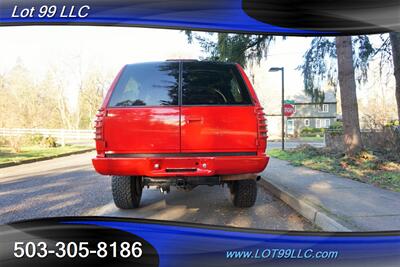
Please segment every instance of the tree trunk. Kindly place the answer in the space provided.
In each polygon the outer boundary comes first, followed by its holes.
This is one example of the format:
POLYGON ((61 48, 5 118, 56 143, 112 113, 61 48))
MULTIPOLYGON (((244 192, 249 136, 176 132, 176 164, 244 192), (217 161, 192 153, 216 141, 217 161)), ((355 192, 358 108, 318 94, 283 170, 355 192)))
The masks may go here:
POLYGON ((351 36, 338 36, 336 39, 336 46, 338 65, 338 74, 340 90, 341 103, 344 134, 344 142, 346 150, 346 154, 349 156, 353 156, 360 152, 363 147, 361 137, 359 121, 358 109, 355 78, 353 60, 353 54, 351 36))
POLYGON ((398 119, 399 121, 400 119, 400 33, 396 32, 389 33, 392 50, 392 54, 394 67, 395 85, 395 93, 397 105, 398 119))

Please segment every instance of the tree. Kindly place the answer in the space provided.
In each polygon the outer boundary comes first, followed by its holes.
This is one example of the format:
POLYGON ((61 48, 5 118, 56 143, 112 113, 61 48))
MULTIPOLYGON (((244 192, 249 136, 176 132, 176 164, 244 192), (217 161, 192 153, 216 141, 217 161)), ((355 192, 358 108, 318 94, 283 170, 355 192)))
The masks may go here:
POLYGON ((86 129, 91 129, 93 126, 93 120, 97 111, 101 105, 103 97, 103 95, 109 84, 108 82, 110 79, 109 75, 104 74, 97 70, 93 70, 86 75, 81 84, 78 101, 79 109, 80 110, 79 117, 79 128, 86 129))
POLYGON ((395 89, 395 95, 397 104, 398 120, 400 120, 400 33, 396 32, 392 32, 389 34, 390 40, 392 53, 392 57, 394 69, 394 75, 396 84, 395 89))
POLYGON ((72 65, 79 66, 83 64, 61 64, 49 66, 47 73, 39 79, 25 66, 21 60, 18 60, 14 66, 8 71, 4 73, 0 73, 0 128, 51 128, 76 129, 81 128, 88 129, 92 128, 92 121, 98 108, 100 107, 102 101, 103 93, 107 88, 112 77, 107 73, 100 71, 94 66, 90 66, 88 71, 83 71, 80 67, 72 68, 72 65), (77 104, 69 97, 70 91, 79 91, 77 104))
POLYGON ((393 74, 395 79, 395 96, 397 107, 397 116, 400 121, 400 32, 392 32, 388 34, 381 34, 380 37, 382 42, 379 48, 376 49, 374 56, 379 56, 380 64, 380 76, 382 76, 385 69, 384 65, 389 66, 389 72, 384 74, 390 74, 391 70, 393 70, 393 74))
POLYGON ((261 59, 265 58, 267 55, 268 47, 275 38, 274 36, 264 35, 242 34, 218 33, 215 39, 215 33, 209 33, 206 35, 202 35, 189 31, 185 31, 190 44, 193 40, 194 37, 197 40, 204 51, 208 53, 207 59, 219 61, 229 61, 238 63, 245 67, 249 63, 259 63, 261 59))
POLYGON ((37 114, 37 93, 35 85, 29 72, 22 62, 19 58, 16 65, 11 68, 9 72, 5 75, 3 88, 4 98, 4 105, 2 105, 2 121, 4 121, 5 127, 30 127, 32 123, 32 118, 35 118, 37 114))
POLYGON ((344 141, 346 149, 346 154, 351 156, 356 154, 363 149, 360 131, 356 90, 356 82, 361 83, 367 80, 368 63, 375 51, 366 35, 353 37, 347 36, 339 36, 335 38, 321 37, 317 37, 312 40, 311 46, 304 55, 304 63, 298 69, 302 70, 304 82, 304 87, 305 93, 311 97, 313 101, 320 102, 324 101, 324 93, 321 87, 323 82, 327 82, 336 89, 338 79, 341 98, 341 104, 344 128, 344 141))
POLYGON ((57 110, 59 111, 59 115, 61 119, 63 128, 66 129, 72 129, 72 113, 68 105, 67 98, 66 100, 65 94, 66 88, 65 90, 65 85, 63 81, 58 74, 54 74, 55 80, 55 88, 57 92, 56 94, 57 98, 57 110))
POLYGON ((6 98, 7 100, 8 95, 6 91, 5 84, 5 76, 4 74, 0 74, 0 128, 2 128, 6 126, 6 120, 5 122, 6 117, 4 113, 5 112, 7 107, 7 103, 6 98))
POLYGON ((54 76, 52 71, 47 71, 47 72, 43 79, 39 82, 37 87, 40 92, 41 98, 40 104, 41 110, 41 116, 36 118, 36 120, 42 119, 38 123, 41 128, 65 128, 60 113, 58 106, 61 96, 58 89, 56 82, 56 78, 54 76))
POLYGON ((353 53, 351 36, 341 36, 336 38, 336 46, 338 70, 338 74, 341 100, 344 135, 344 142, 346 149, 346 154, 351 155, 359 153, 362 149, 362 143, 359 122, 358 108, 356 90, 356 86, 353 62, 353 53))
POLYGON ((7 72, 3 74, 0 78, 0 127, 13 128, 62 128, 62 123, 57 108, 56 110, 58 96, 53 77, 49 74, 39 81, 34 80, 34 76, 25 66, 21 60, 18 60, 16 64, 7 72))

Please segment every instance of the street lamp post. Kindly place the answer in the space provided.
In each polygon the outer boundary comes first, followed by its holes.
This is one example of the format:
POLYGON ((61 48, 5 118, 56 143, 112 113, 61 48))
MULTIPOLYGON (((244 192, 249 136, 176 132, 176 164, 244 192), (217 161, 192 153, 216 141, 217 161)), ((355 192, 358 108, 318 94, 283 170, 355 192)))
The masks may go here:
POLYGON ((284 67, 273 67, 269 69, 269 72, 274 72, 281 71, 281 87, 282 85, 281 91, 282 89, 281 96, 281 138, 282 150, 286 149, 285 148, 284 141, 285 141, 284 136, 284 67))

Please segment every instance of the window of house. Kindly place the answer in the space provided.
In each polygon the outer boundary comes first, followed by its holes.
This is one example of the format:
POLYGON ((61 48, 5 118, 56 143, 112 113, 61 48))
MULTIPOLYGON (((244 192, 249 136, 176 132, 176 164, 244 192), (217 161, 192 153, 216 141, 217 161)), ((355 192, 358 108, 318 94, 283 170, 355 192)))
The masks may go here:
POLYGON ((304 121, 304 125, 307 127, 311 126, 310 125, 310 120, 309 119, 305 119, 304 121))
POLYGON ((324 129, 325 128, 329 128, 330 126, 330 119, 325 119, 324 129))
POLYGON ((294 134, 294 120, 287 120, 287 125, 286 123, 287 129, 286 128, 287 134, 292 134, 290 135, 294 134))
POLYGON ((318 112, 326 113, 329 112, 329 106, 328 104, 324 104, 321 106, 322 105, 318 105, 318 112))
POLYGON ((316 128, 321 128, 321 120, 320 119, 316 119, 316 128))
POLYGON ((330 125, 330 119, 316 119, 316 128, 328 128, 330 125))

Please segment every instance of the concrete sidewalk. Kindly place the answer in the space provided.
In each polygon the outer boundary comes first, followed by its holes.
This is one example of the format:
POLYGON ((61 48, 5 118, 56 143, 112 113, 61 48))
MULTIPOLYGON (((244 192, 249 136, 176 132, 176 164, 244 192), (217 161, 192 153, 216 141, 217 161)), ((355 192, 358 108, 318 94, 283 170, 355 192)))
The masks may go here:
POLYGON ((273 158, 271 158, 268 166, 262 174, 261 184, 309 220, 326 231, 369 231, 400 230, 400 193, 390 191, 342 177, 302 167, 294 167, 287 162, 273 158))

